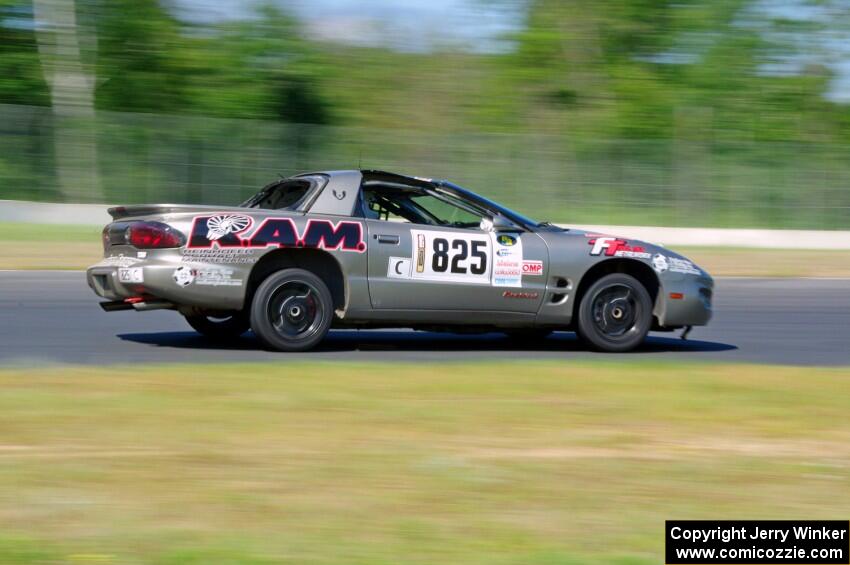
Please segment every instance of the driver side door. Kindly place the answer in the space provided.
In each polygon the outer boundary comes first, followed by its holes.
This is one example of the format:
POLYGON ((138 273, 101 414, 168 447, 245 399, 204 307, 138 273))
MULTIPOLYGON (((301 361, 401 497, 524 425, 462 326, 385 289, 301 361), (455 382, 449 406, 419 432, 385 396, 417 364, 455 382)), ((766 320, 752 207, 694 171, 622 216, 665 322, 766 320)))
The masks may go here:
POLYGON ((368 255, 368 280, 372 308, 379 310, 466 311, 537 313, 543 299, 546 279, 545 266, 548 261, 547 246, 537 234, 529 232, 494 232, 480 229, 481 218, 464 222, 465 227, 419 224, 389 218, 366 220, 369 240, 368 255))

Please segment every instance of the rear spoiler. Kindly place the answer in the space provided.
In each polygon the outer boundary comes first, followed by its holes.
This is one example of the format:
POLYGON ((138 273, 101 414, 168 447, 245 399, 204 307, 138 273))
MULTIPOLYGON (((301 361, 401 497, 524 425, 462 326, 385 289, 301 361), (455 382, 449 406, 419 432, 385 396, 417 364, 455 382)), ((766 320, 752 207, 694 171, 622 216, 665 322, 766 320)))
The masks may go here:
POLYGON ((241 210, 241 208, 229 206, 204 206, 185 204, 144 204, 140 205, 133 205, 112 207, 107 210, 111 217, 116 220, 132 217, 159 215, 173 213, 222 211, 234 208, 241 210))

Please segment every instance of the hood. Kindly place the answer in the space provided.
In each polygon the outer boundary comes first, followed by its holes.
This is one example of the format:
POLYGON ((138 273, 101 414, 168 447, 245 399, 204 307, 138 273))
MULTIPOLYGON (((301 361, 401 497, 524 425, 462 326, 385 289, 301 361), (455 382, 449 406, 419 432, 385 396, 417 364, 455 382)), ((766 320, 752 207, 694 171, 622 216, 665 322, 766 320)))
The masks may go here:
POLYGON ((659 274, 666 272, 685 275, 694 275, 710 278, 707 272, 682 255, 660 245, 607 233, 575 229, 537 232, 548 244, 551 253, 567 252, 586 256, 592 260, 600 260, 620 258, 637 260, 648 264, 659 274))

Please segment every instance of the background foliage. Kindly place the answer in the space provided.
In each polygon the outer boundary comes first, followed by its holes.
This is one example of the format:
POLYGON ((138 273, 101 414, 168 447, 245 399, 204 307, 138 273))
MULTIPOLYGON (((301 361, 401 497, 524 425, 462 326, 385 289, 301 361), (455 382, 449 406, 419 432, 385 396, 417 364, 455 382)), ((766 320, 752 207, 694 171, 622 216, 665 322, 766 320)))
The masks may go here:
MULTIPOLYGON (((0 0, 0 198, 87 201, 169 200, 234 203, 276 175, 326 167, 385 167, 415 174, 447 177, 544 218, 559 221, 645 224, 847 228, 850 218, 849 112, 841 98, 833 45, 848 28, 845 3, 837 0, 798 5, 791 17, 764 3, 744 0, 605 0, 596 2, 529 0, 520 4, 521 24, 494 49, 484 51, 437 46, 420 51, 317 40, 298 19, 277 4, 259 5, 251 17, 202 23, 185 19, 169 3, 153 0, 0 0), (76 15, 73 37, 49 20, 64 6, 76 15), (61 81, 65 69, 75 69, 77 82, 91 87, 91 101, 61 81), (79 49, 73 56, 51 47, 71 38, 79 49)), ((495 10, 511 2, 494 2, 479 9, 495 10)))

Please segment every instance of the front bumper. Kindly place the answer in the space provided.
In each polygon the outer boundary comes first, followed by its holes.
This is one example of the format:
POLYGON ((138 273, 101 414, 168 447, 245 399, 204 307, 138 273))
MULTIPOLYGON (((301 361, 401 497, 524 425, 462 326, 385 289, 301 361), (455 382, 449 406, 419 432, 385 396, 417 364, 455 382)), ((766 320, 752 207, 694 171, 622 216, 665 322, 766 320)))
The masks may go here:
POLYGON ((713 279, 706 275, 674 275, 661 278, 661 287, 655 313, 661 327, 704 326, 711 320, 713 312, 714 284, 713 279))

